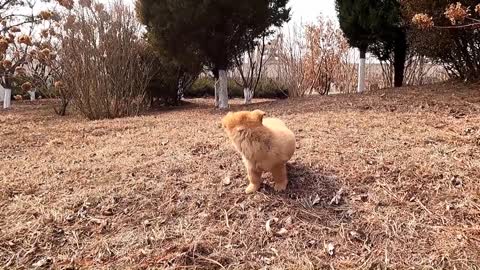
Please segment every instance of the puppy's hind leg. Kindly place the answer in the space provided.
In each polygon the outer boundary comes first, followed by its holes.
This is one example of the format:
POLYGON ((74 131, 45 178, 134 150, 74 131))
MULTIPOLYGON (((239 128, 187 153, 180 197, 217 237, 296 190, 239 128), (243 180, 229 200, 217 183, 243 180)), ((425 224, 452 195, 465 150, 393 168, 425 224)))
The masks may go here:
POLYGON ((248 194, 258 191, 261 185, 261 172, 257 171, 252 165, 247 162, 245 162, 245 164, 247 171, 248 176, 249 184, 245 191, 248 194))
POLYGON ((286 164, 281 164, 274 166, 271 172, 272 172, 274 183, 274 187, 275 191, 282 191, 286 190, 288 182, 286 164))

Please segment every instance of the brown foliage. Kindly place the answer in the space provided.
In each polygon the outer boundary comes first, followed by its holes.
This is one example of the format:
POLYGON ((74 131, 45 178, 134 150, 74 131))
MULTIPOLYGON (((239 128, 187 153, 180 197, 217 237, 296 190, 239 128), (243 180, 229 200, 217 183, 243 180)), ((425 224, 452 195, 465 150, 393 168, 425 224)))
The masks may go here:
POLYGON ((317 23, 308 25, 305 27, 292 26, 286 36, 280 35, 277 41, 278 60, 276 62, 278 68, 277 73, 277 82, 288 89, 289 97, 300 97, 315 91, 321 94, 328 94, 334 87, 337 92, 347 93, 353 92, 356 86, 357 75, 355 61, 347 42, 340 30, 332 22, 327 19, 320 17, 317 23))
POLYGON ((139 37, 142 31, 132 11, 126 6, 120 2, 115 2, 106 13, 103 9, 99 12, 83 6, 75 6, 72 11, 76 14, 76 21, 64 31, 62 38, 62 46, 59 57, 62 70, 61 78, 74 100, 75 107, 85 116, 90 119, 112 118, 132 115, 136 115, 146 107, 146 89, 151 77, 153 67, 151 62, 143 57, 141 51, 145 50, 145 46, 139 37))
POLYGON ((0 8, 0 14, 3 19, 0 26, 0 57, 3 61, 0 70, 0 74, 3 86, 10 89, 19 87, 22 82, 17 80, 16 76, 26 76, 25 72, 21 73, 17 72, 17 68, 24 68, 29 65, 35 60, 30 57, 32 51, 36 50, 45 37, 38 37, 33 34, 41 22, 45 26, 51 26, 53 13, 50 11, 41 11, 39 15, 35 17, 33 8, 20 8, 21 4, 26 4, 25 1, 3 1, 0 8), (28 14, 30 11, 31 15, 28 14))
POLYGON ((302 27, 293 24, 288 30, 287 35, 279 34, 274 43, 276 54, 276 64, 277 68, 276 72, 277 74, 275 82, 281 86, 285 87, 288 91, 288 96, 294 98, 304 96, 308 88, 306 80, 306 71, 304 63, 306 43, 302 27))
POLYGON ((466 0, 449 5, 445 7, 438 6, 438 1, 429 0, 429 1, 408 0, 404 1, 406 17, 411 17, 414 25, 418 26, 419 30, 412 29, 411 34, 412 47, 419 53, 443 64, 450 76, 453 77, 471 81, 480 80, 480 55, 476 53, 480 42, 480 34, 478 31, 480 24, 479 14, 480 8, 478 1, 466 0), (432 13, 430 15, 424 14, 425 9, 432 13), (474 5, 474 13, 470 12, 474 5))
POLYGON ((334 84, 340 85, 343 80, 340 76, 348 71, 348 65, 344 60, 349 51, 349 46, 340 29, 330 20, 320 18, 316 24, 307 25, 305 35, 307 46, 306 55, 304 61, 308 91, 316 91, 321 94, 328 94, 334 84))

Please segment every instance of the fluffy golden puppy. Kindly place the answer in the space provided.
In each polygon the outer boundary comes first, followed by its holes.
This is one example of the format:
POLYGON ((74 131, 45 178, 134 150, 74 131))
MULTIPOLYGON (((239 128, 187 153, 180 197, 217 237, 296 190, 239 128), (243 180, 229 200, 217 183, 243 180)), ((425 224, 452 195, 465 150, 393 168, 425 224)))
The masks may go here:
POLYGON ((265 112, 258 110, 251 111, 229 112, 222 120, 222 125, 227 135, 237 151, 241 154, 248 176, 249 184, 245 191, 247 194, 255 192, 261 187, 261 176, 263 172, 271 172, 274 180, 274 189, 277 191, 282 191, 286 189, 288 182, 287 175, 286 164, 294 154, 295 148, 295 136, 291 130, 279 119, 275 118, 264 118, 265 112))

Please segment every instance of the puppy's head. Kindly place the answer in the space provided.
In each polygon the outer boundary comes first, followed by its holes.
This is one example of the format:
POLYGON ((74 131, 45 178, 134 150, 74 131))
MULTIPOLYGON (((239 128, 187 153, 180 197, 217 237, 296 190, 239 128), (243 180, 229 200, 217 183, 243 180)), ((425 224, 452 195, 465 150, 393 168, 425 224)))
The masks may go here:
POLYGON ((239 132, 248 128, 252 128, 257 127, 262 125, 263 117, 265 116, 265 112, 258 110, 250 111, 229 112, 222 120, 222 126, 228 135, 230 135, 235 132, 239 132))

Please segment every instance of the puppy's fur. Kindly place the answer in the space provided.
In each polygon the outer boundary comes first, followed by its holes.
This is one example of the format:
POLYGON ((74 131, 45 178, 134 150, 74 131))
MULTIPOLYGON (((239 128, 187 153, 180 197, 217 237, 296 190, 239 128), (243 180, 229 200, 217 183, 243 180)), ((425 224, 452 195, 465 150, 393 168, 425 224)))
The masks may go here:
POLYGON ((274 179, 274 189, 277 191, 282 191, 286 189, 288 183, 286 165, 287 161, 293 156, 295 149, 295 136, 292 131, 287 128, 284 122, 276 118, 264 118, 265 112, 259 110, 251 111, 229 112, 222 120, 222 124, 225 131, 235 148, 241 155, 248 174, 249 185, 245 190, 247 194, 255 192, 261 187, 261 176, 263 172, 271 172, 274 179))

